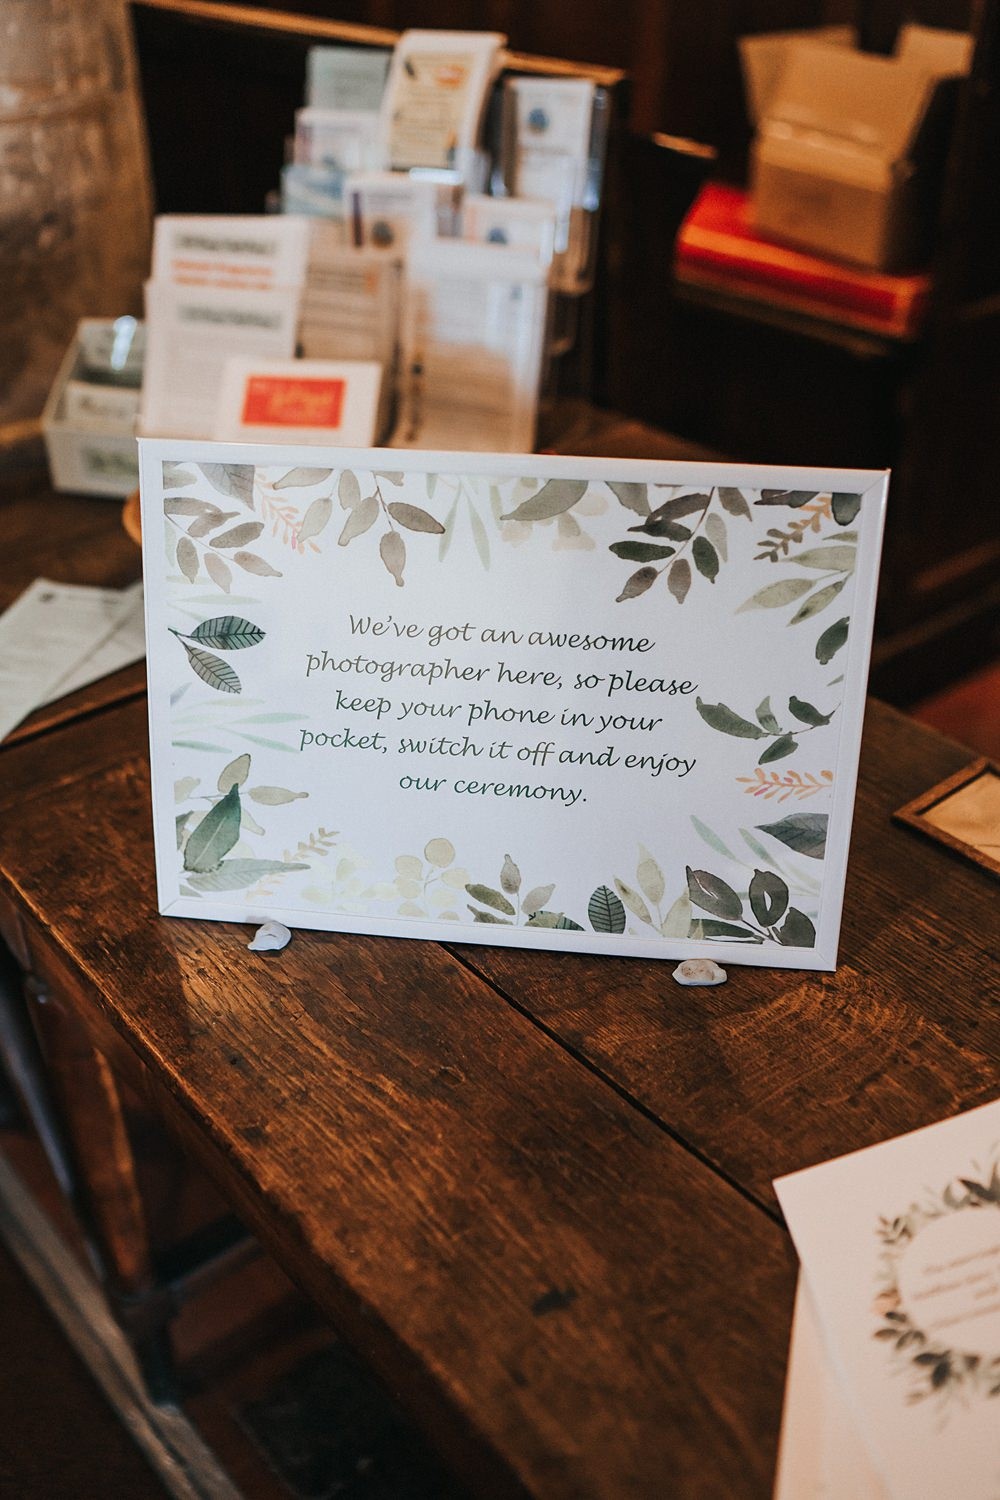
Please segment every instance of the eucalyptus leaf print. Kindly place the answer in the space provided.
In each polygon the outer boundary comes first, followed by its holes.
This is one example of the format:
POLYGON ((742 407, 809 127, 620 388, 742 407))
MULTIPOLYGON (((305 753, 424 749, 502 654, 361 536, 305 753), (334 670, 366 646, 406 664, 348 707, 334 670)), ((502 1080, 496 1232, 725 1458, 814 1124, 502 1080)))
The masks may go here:
POLYGON ((836 706, 826 714, 811 703, 792 695, 788 701, 788 713, 798 723, 788 723, 783 727, 772 708, 770 697, 766 697, 758 707, 753 722, 724 703, 711 704, 696 696, 695 707, 701 718, 714 730, 738 738, 758 740, 768 738, 770 742, 759 756, 758 765, 766 765, 794 753, 799 747, 799 741, 802 735, 829 724, 836 712, 836 706))
POLYGON ((182 868, 189 894, 233 892, 257 887, 262 881, 309 869, 308 853, 323 852, 332 836, 321 830, 323 838, 318 847, 312 839, 308 847, 300 843, 294 856, 285 853, 281 859, 250 854, 241 840, 247 831, 263 836, 265 830, 250 817, 244 806, 244 794, 264 806, 274 806, 308 795, 283 789, 248 785, 252 765, 250 753, 244 753, 226 763, 218 773, 216 784, 220 796, 208 798, 209 808, 198 817, 197 803, 205 799, 197 796, 198 779, 186 778, 177 785, 182 799, 191 799, 197 805, 177 816, 177 828, 182 868))
POLYGON ((687 872, 688 895, 693 909, 688 936, 696 940, 738 942, 759 945, 769 941, 785 947, 814 948, 816 940, 815 928, 809 915, 790 905, 790 888, 781 876, 771 871, 754 869, 746 900, 721 877, 709 871, 689 868, 687 872))
POLYGON ((536 493, 523 501, 511 512, 502 516, 501 520, 528 521, 543 521, 570 510, 583 496, 588 486, 588 480, 553 479, 544 483, 536 493))
MULTIPOLYGON (((729 556, 729 533, 722 512, 736 519, 752 519, 751 509, 740 492, 723 486, 708 491, 695 491, 670 495, 643 514, 634 496, 630 507, 643 516, 639 523, 629 527, 630 537, 611 543, 609 549, 619 559, 644 564, 630 575, 615 602, 622 603, 645 594, 664 576, 668 593, 679 604, 684 604, 696 575, 713 585, 729 556)), ((609 485, 616 494, 623 486, 609 485)))
POLYGON ((242 684, 236 671, 226 662, 213 653, 218 650, 235 651, 259 645, 265 639, 265 633, 256 625, 242 617, 227 615, 201 622, 190 633, 171 627, 169 633, 180 640, 192 670, 208 685, 217 691, 238 694, 242 692, 242 684))

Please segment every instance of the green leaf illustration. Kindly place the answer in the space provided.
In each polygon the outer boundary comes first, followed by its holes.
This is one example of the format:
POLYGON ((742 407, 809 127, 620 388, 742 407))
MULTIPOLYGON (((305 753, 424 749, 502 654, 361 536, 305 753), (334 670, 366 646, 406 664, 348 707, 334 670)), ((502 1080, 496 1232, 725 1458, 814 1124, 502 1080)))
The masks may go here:
POLYGON ((189 582, 194 582, 197 576, 199 568, 199 562, 198 553, 193 542, 186 536, 182 536, 178 539, 176 554, 177 562, 180 570, 189 582))
POLYGON ((726 561, 728 556, 728 535, 725 523, 716 512, 712 512, 705 518, 704 531, 709 542, 713 545, 722 561, 726 561))
POLYGON ((569 510, 582 498, 588 486, 588 480, 553 479, 546 482, 536 494, 523 501, 514 511, 502 516, 502 520, 537 521, 545 520, 569 510))
POLYGON ((265 632, 253 623, 241 617, 224 616, 210 619, 199 624, 191 634, 191 638, 203 645, 214 649, 229 650, 243 649, 257 645, 265 638, 265 632))
POLYGON ((380 471, 375 474, 375 478, 386 481, 396 487, 402 486, 404 482, 404 474, 400 471, 380 471))
POLYGON ((329 479, 332 475, 333 470, 322 468, 296 467, 274 482, 273 489, 278 490, 299 487, 308 487, 329 479))
POLYGON ((828 825, 828 814, 801 813, 790 815, 773 824, 757 825, 758 830, 769 834, 796 852, 814 859, 824 859, 828 825))
POLYGON ((856 518, 861 506, 862 498, 861 494, 838 492, 833 492, 832 497, 832 510, 835 521, 842 526, 847 526, 856 518))
POLYGON ((565 915, 560 915, 555 924, 556 929, 563 930, 582 931, 586 930, 581 925, 565 915))
POLYGON ((238 841, 241 823, 241 805, 238 785, 234 783, 225 795, 209 811, 188 838, 183 857, 184 871, 202 873, 215 870, 238 841))
POLYGON ((665 520, 676 521, 688 516, 702 513, 710 503, 710 495, 703 493, 692 493, 667 500, 650 513, 649 521, 665 520))
POLYGON ((669 909, 660 929, 662 936, 669 938, 688 938, 692 917, 692 907, 690 897, 685 892, 674 901, 669 909))
POLYGON ((683 542, 688 540, 692 534, 691 528, 669 518, 655 515, 651 515, 643 524, 628 528, 631 533, 643 533, 651 536, 665 538, 672 541, 683 542))
POLYGON ((779 608, 793 602, 814 587, 813 581, 807 578, 797 578, 793 577, 769 584, 758 591, 738 607, 737 613, 759 608, 779 608))
POLYGON ((647 900, 658 906, 662 900, 665 892, 665 881, 663 873, 658 863, 648 851, 640 844, 639 853, 640 857, 637 869, 637 878, 640 888, 647 900))
POLYGON ((484 569, 488 569, 490 565, 490 549, 487 531, 484 523, 478 511, 474 508, 469 511, 470 526, 475 546, 481 563, 484 569))
POLYGON ((798 565, 814 569, 850 573, 854 570, 856 558, 856 548, 851 544, 838 543, 809 549, 796 555, 795 560, 798 565))
POLYGON ((245 571, 257 576, 281 577, 282 573, 260 556, 245 550, 240 550, 233 554, 232 561, 245 571))
POLYGON ((239 694, 242 690, 240 679, 234 670, 222 659, 191 645, 186 641, 182 641, 191 666, 197 675, 209 686, 218 691, 239 694))
POLYGON ((341 507, 345 510, 352 510, 361 502, 361 491, 359 482, 356 475, 351 470, 343 470, 338 483, 338 497, 341 507))
POLYGON ((176 846, 179 851, 182 846, 186 826, 192 815, 193 814, 189 811, 175 816, 175 826, 176 846))
POLYGON ((623 560, 638 562, 651 562, 664 559, 675 554, 676 548, 654 543, 622 541, 610 545, 609 550, 623 560))
POLYGON ((717 577, 720 565, 718 555, 715 548, 707 537, 699 535, 694 540, 692 547, 692 555, 698 571, 712 583, 717 577))
POLYGON ((544 909, 551 898, 555 888, 554 884, 549 884, 533 888, 523 899, 521 903, 521 911, 530 916, 544 909))
POLYGON ((728 513, 734 516, 752 519, 752 513, 748 503, 739 489, 728 487, 719 487, 718 493, 721 504, 728 513))
POLYGON ((561 914, 541 909, 531 914, 526 925, 533 928, 553 929, 557 927, 561 914))
POLYGON ((509 895, 516 894, 521 884, 521 873, 518 867, 512 860, 509 854, 505 854, 504 863, 501 870, 500 883, 502 891, 509 895))
POLYGON ((199 891, 223 891, 243 889, 254 884, 259 880, 269 875, 306 870, 311 867, 303 863, 286 863, 282 861, 263 859, 238 859, 223 861, 216 869, 203 873, 189 874, 189 884, 199 891))
POLYGON ((725 940, 756 944, 762 944, 764 940, 762 936, 756 933, 752 929, 731 924, 727 922, 709 919, 694 919, 689 930, 689 936, 693 939, 702 939, 725 940))
POLYGON ((759 739, 764 737, 764 730, 737 714, 725 704, 708 704, 696 696, 696 709, 705 722, 712 728, 724 733, 743 738, 759 739))
POLYGON ((380 539, 379 550, 381 558, 387 570, 393 577, 397 586, 402 587, 404 582, 403 577, 406 558, 406 550, 404 540, 398 532, 390 531, 383 534, 380 539))
POLYGON ((333 504, 332 497, 325 496, 316 499, 310 504, 296 533, 296 542, 300 545, 318 535, 323 531, 329 522, 332 514, 333 504))
POLYGON ((171 461, 165 461, 162 466, 163 487, 165 490, 183 488, 194 482, 196 476, 188 470, 184 469, 182 465, 171 461))
POLYGON ((256 803, 267 806, 278 806, 309 797, 309 792, 293 791, 279 786, 262 785, 249 789, 248 796, 256 803))
POLYGON ((217 786, 220 793, 227 794, 233 786, 242 786, 246 781, 251 765, 251 757, 249 753, 243 753, 227 764, 220 773, 217 782, 217 786))
POLYGON ((754 917, 763 927, 771 927, 780 921, 788 908, 789 900, 789 889, 785 881, 778 875, 770 871, 755 870, 749 889, 749 899, 754 917))
POLYGON ((697 870, 687 867, 686 874, 688 893, 693 904, 726 921, 738 920, 742 915, 742 902, 738 894, 722 878, 704 870, 697 870))
POLYGON ((825 666, 842 647, 848 638, 849 628, 849 617, 844 617, 827 628, 821 635, 816 644, 815 653, 817 660, 825 666))
POLYGON ((466 893, 475 900, 508 916, 516 915, 515 908, 507 898, 501 892, 481 884, 472 883, 465 886, 466 893))
POLYGON ((814 616, 830 605, 846 584, 846 578, 841 578, 822 587, 809 597, 791 619, 788 624, 793 625, 814 616))
POLYGON ((174 516, 198 517, 213 516, 218 517, 224 514, 235 515, 236 512, 225 513, 212 503, 190 497, 175 497, 166 499, 163 507, 165 515, 174 516))
POLYGON ((423 509, 403 502, 390 502, 387 507, 389 513, 399 524, 412 531, 442 535, 445 529, 441 523, 423 509))
POLYGON ((217 492, 228 498, 236 499, 249 509, 253 509, 254 467, 250 465, 200 464, 199 467, 207 480, 217 492))
POLYGON ((652 925, 653 918, 645 902, 639 892, 616 877, 614 881, 615 889, 626 908, 634 915, 647 924, 652 925))
POLYGON ((607 887, 602 885, 594 891, 588 904, 588 918, 594 931, 607 934, 624 932, 626 924, 626 915, 625 908, 618 896, 607 887))
POLYGON ((648 490, 647 485, 638 483, 624 482, 609 482, 608 487, 614 494, 622 507, 642 516, 649 514, 648 490))
POLYGON ((667 578, 668 590, 678 603, 682 604, 690 588, 692 575, 689 563, 685 558, 679 558, 671 563, 667 578))
POLYGON ((188 527, 188 535, 193 538, 201 539, 207 536, 212 530, 237 516, 238 512, 234 510, 224 511, 213 506, 206 508, 202 515, 188 527))
POLYGON ((781 728, 772 710, 769 696, 763 700, 756 710, 756 718, 763 729, 769 734, 781 734, 781 728))
POLYGON ((436 868, 445 869, 453 863, 456 853, 454 846, 450 841, 444 838, 435 838, 428 842, 424 850, 424 855, 428 862, 436 868))
POLYGON ((207 553, 204 559, 206 570, 214 583, 225 592, 229 593, 232 581, 232 573, 225 561, 213 553, 207 553))
POLYGON ((799 721, 814 727, 818 727, 828 724, 833 717, 833 713, 825 715, 811 704, 792 695, 789 699, 789 710, 799 721))
POLYGON ((764 489, 761 493, 761 498, 754 503, 758 506, 783 506, 793 508, 799 508, 815 498, 818 492, 797 490, 784 490, 764 489))
POLYGON ((373 495, 360 501, 352 507, 338 539, 338 545, 347 546, 352 540, 368 531, 379 516, 379 507, 377 498, 373 495))
POLYGON ((211 540, 210 545, 217 549, 227 549, 241 547, 256 540, 264 530, 264 525, 260 522, 245 522, 218 535, 211 540))
POLYGON ((651 565, 647 565, 634 572, 626 582, 621 592, 616 598, 616 602, 620 602, 637 597, 647 591, 656 581, 659 575, 657 569, 651 565))
POLYGON ((731 852, 716 833, 712 829, 696 816, 692 814, 691 821, 696 831, 706 844, 722 856, 731 860, 736 860, 731 852))
POLYGON ((472 914, 475 921, 479 923, 501 925, 512 925, 510 921, 490 911, 469 907, 468 909, 472 914))
POLYGON ((763 752, 758 759, 758 765, 767 764, 783 758, 795 752, 798 746, 793 734, 787 733, 773 741, 763 752))
POLYGON ((783 924, 777 931, 777 939, 783 946, 811 948, 815 946, 816 938, 815 928, 811 920, 799 910, 791 907, 783 924))

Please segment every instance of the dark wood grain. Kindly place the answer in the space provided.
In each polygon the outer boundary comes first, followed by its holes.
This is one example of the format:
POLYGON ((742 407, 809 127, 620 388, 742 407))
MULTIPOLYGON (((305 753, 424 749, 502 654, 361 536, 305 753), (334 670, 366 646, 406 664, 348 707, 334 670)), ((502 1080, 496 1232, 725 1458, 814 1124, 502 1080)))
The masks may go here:
MULTIPOLYGON (((140 755, 7 802, 0 841, 4 880, 27 929, 32 967, 65 992, 98 1035, 110 1027, 146 1068, 164 1110, 281 1260, 375 1366, 453 1462, 495 1495, 525 1491, 538 1496, 764 1496, 771 1484, 793 1273, 780 1228, 436 944, 300 932, 282 955, 248 955, 246 928, 155 917, 145 760, 140 755)), ((122 747, 126 712, 107 718, 122 747)), ((26 747, 5 752, 8 764, 30 755, 26 747)))
POLYGON ((511 949, 463 948, 464 961, 506 993, 572 1050, 671 1128, 733 1180, 773 1207, 771 1180, 778 1175, 926 1124, 996 1097, 1000 1051, 1000 923, 995 884, 984 872, 957 864, 951 855, 892 823, 892 811, 968 761, 969 752, 875 702, 867 717, 838 970, 831 976, 729 966, 728 984, 710 990, 678 988, 667 967, 623 959, 576 959, 511 949))

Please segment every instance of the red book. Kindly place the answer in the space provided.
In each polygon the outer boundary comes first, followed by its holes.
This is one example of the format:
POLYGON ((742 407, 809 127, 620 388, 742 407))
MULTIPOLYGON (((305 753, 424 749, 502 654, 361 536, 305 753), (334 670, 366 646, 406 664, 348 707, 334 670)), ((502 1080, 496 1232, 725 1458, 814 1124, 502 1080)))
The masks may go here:
POLYGON ((894 275, 862 269, 773 242, 758 235, 749 224, 748 195, 739 189, 712 182, 703 188, 678 233, 675 255, 675 274, 678 281, 761 302, 853 328, 905 339, 916 336, 929 298, 930 274, 894 275))

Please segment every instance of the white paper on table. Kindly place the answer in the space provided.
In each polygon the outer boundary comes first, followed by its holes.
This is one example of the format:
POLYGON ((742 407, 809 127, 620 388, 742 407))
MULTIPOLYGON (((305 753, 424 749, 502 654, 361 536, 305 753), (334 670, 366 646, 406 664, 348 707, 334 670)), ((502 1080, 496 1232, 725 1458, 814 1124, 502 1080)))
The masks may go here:
POLYGON ((370 446, 376 437, 383 367, 374 361, 318 360, 257 361, 238 358, 226 362, 216 416, 214 437, 222 441, 291 442, 370 446))
POLYGON ((775 1187, 808 1281, 826 1356, 861 1439, 892 1500, 998 1500, 1000 1488, 1000 1107, 1000 1100, 949 1120, 778 1180, 775 1187))
POLYGON ((44 702, 67 691, 59 685, 83 663, 118 628, 122 599, 118 591, 36 579, 0 617, 0 740, 44 702))
POLYGON ((508 132, 513 156, 506 172, 511 191, 519 197, 547 200, 554 205, 556 217, 555 242, 557 284, 568 291, 576 285, 585 268, 589 237, 586 203, 591 171, 590 148, 596 86, 587 80, 518 78, 507 80, 505 98, 507 113, 512 122, 508 132))
POLYGON ((782 1422, 781 1445, 773 1500, 890 1500, 857 1432, 840 1384, 827 1360, 805 1278, 800 1275, 795 1303, 782 1422))
POLYGON ((117 386, 75 379, 67 381, 63 391, 63 419, 67 424, 93 431, 112 433, 133 433, 140 403, 140 392, 137 386, 117 386))
POLYGON ((145 287, 147 319, 147 351, 140 426, 145 434, 208 437, 212 432, 219 391, 227 358, 240 355, 276 359, 293 357, 300 295, 298 287, 284 287, 266 291, 226 290, 216 287, 186 289, 148 282, 145 287))
POLYGON ((499 69, 506 37, 492 32, 410 30, 403 33, 395 48, 381 111, 381 131, 387 164, 394 169, 459 167, 475 150, 488 92, 499 69))
POLYGON ((402 414, 392 446, 438 449, 527 452, 533 447, 547 306, 547 282, 537 259, 500 247, 445 240, 414 248, 408 261, 402 332, 402 414))
POLYGON ((401 266, 399 260, 387 253, 344 245, 336 229, 326 224, 315 225, 306 285, 300 305, 298 340, 303 356, 308 359, 374 360, 388 368, 394 363, 398 332, 401 266))
POLYGON ((56 683, 44 701, 51 702, 144 658, 145 648, 144 610, 142 584, 138 582, 119 591, 101 590, 102 594, 108 595, 109 617, 114 620, 111 633, 56 683))
POLYGON ((209 287, 263 291, 298 285, 304 280, 308 249, 310 225, 306 217, 286 215, 161 215, 155 219, 151 281, 187 287, 209 287))

